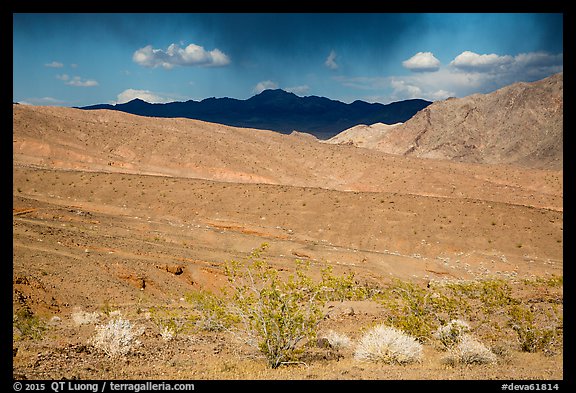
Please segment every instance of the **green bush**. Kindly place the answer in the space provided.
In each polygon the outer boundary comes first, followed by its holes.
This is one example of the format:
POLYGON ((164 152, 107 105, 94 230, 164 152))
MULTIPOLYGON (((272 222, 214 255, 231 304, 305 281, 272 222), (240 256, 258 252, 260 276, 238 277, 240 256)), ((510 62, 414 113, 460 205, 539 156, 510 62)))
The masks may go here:
POLYGON ((509 310, 510 321, 509 323, 512 328, 517 334, 521 349, 526 352, 536 352, 546 350, 548 349, 557 337, 557 326, 548 326, 544 328, 539 328, 535 321, 535 316, 531 309, 523 305, 516 305, 509 310))
POLYGON ((549 277, 539 277, 528 279, 523 280, 524 284, 528 285, 537 286, 542 286, 550 288, 557 288, 563 286, 563 276, 553 275, 549 277))
POLYGON ((27 339, 38 340, 42 338, 42 336, 47 328, 45 323, 33 313, 30 309, 26 307, 21 307, 13 316, 13 325, 17 330, 20 334, 19 338, 22 340, 27 339))
POLYGON ((198 311, 200 315, 192 318, 195 325, 202 330, 209 331, 222 331, 228 329, 235 321, 235 317, 228 312, 226 301, 207 291, 201 290, 201 291, 190 293, 185 296, 185 300, 189 303, 193 304, 196 311, 198 311))
POLYGON ((413 283, 395 279, 390 287, 375 298, 388 309, 388 323, 393 326, 416 338, 421 342, 425 342, 432 337, 434 331, 440 326, 450 320, 458 318, 468 306, 463 299, 445 294, 441 291, 432 291, 427 288, 422 288, 413 283))
POLYGON ((322 294, 324 300, 332 301, 355 300, 362 300, 367 298, 370 294, 369 289, 365 286, 360 285, 354 280, 355 275, 354 272, 349 272, 348 274, 340 276, 335 276, 333 273, 333 269, 330 265, 321 270, 322 284, 323 285, 322 294))
POLYGON ((470 332, 470 326, 465 322, 461 320, 457 319, 455 320, 451 320, 448 324, 441 326, 434 332, 434 336, 442 343, 444 349, 451 349, 460 343, 463 337, 466 333, 470 332))
POLYGON ((512 291, 510 286, 506 281, 499 279, 487 279, 489 280, 467 281, 458 281, 444 284, 449 289, 454 296, 462 296, 470 300, 479 300, 483 312, 489 314, 494 311, 516 303, 515 299, 512 296, 512 291))
POLYGON ((224 269, 229 285, 224 289, 222 298, 205 291, 197 292, 187 296, 187 300, 192 303, 200 314, 197 325, 208 330, 226 330, 245 343, 257 349, 265 357, 269 367, 276 368, 283 364, 298 362, 298 358, 304 349, 304 343, 315 340, 319 323, 326 317, 325 308, 326 302, 334 300, 364 299, 368 292, 365 287, 360 286, 355 282, 353 273, 341 276, 334 275, 331 267, 322 268, 319 280, 313 280, 309 273, 310 263, 296 259, 294 272, 282 274, 267 263, 263 256, 269 245, 264 243, 253 251, 246 260, 226 262, 224 269))
POLYGON ((247 265, 234 261, 227 263, 225 269, 231 288, 231 300, 228 304, 228 311, 238 323, 228 329, 246 343, 259 349, 266 359, 269 366, 275 368, 283 364, 297 361, 297 355, 302 351, 301 342, 315 339, 318 324, 322 321, 325 315, 323 311, 324 305, 322 283, 314 283, 310 277, 305 274, 308 266, 297 260, 295 273, 283 279, 279 277, 278 271, 267 264, 260 256, 266 249, 268 244, 264 244, 259 248, 253 251, 247 265))
POLYGON ((150 314, 152 321, 156 324, 159 329, 162 340, 169 341, 175 338, 187 328, 187 319, 181 315, 180 311, 172 310, 166 307, 152 307, 150 310, 150 314))
MULTIPOLYGON (((422 343, 435 338, 450 352, 459 350, 467 356, 457 361, 462 363, 478 362, 468 355, 492 357, 473 341, 461 342, 465 334, 472 333, 484 341, 494 343, 517 333, 522 350, 532 352, 543 350, 548 351, 562 341, 562 320, 557 309, 561 307, 561 293, 542 297, 537 313, 523 306, 516 292, 519 288, 504 280, 496 279, 432 282, 426 288, 413 282, 396 279, 387 287, 370 288, 357 282, 353 273, 335 275, 331 267, 323 267, 317 280, 313 280, 309 273, 310 263, 296 259, 293 272, 278 271, 268 264, 263 256, 269 246, 265 242, 244 260, 226 262, 224 269, 228 284, 221 297, 205 291, 192 293, 186 297, 198 313, 194 318, 195 325, 204 330, 229 332, 261 353, 270 367, 276 368, 283 364, 297 362, 307 342, 314 342, 319 325, 326 316, 326 302, 333 301, 368 299, 382 304, 386 310, 385 323, 422 343), (470 325, 461 321, 469 321, 470 325)), ((544 286, 552 292, 560 291, 563 284, 562 277, 536 282, 532 285, 544 286)))

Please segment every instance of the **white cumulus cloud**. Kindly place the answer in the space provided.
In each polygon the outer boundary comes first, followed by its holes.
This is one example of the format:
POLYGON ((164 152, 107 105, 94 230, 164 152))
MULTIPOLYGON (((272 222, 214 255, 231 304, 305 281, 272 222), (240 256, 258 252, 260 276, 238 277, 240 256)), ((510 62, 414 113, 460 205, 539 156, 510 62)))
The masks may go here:
POLYGON ((270 80, 266 80, 264 81, 258 82, 254 88, 253 89, 253 93, 258 94, 265 90, 270 89, 276 89, 278 88, 278 84, 270 80))
POLYGON ((333 70, 338 69, 338 65, 336 62, 336 52, 333 50, 331 50, 331 51, 324 63, 326 67, 327 67, 333 70))
POLYGON ((521 53, 514 56, 508 55, 485 54, 481 55, 469 51, 465 51, 456 57, 450 64, 450 68, 454 71, 452 75, 463 74, 468 78, 480 81, 484 87, 483 91, 487 91, 519 81, 534 81, 563 71, 563 53, 557 54, 552 54, 545 52, 537 52, 521 53))
POLYGON ((52 61, 52 62, 44 64, 44 66, 52 68, 60 68, 64 67, 64 64, 60 62, 54 61, 52 61))
POLYGON ((47 97, 35 98, 27 98, 18 102, 21 104, 25 105, 42 106, 57 106, 61 105, 65 103, 65 101, 57 99, 52 97, 46 96, 47 97))
POLYGON ((443 89, 442 89, 432 92, 428 95, 428 98, 432 100, 432 101, 443 100, 454 96, 454 93, 443 89))
POLYGON ((148 90, 143 90, 133 89, 129 88, 118 94, 117 99, 117 104, 125 103, 138 98, 149 103, 165 103, 174 101, 174 99, 161 94, 155 93, 148 90))
POLYGON ((530 53, 521 53, 514 57, 515 63, 523 67, 551 67, 558 66, 563 64, 563 54, 554 55, 544 52, 532 52, 530 53))
POLYGON ((563 55, 562 53, 555 55, 543 52, 533 52, 529 53, 521 53, 514 57, 514 62, 510 70, 510 73, 521 73, 532 79, 538 79, 554 73, 558 73, 563 71, 563 55))
POLYGON ((59 76, 59 79, 64 80, 66 85, 68 85, 78 87, 91 87, 98 86, 98 82, 94 80, 89 80, 91 79, 84 80, 80 77, 76 76, 70 79, 67 74, 62 74, 64 75, 59 76))
POLYGON ((85 80, 78 76, 75 76, 71 78, 68 74, 59 74, 55 76, 57 77, 56 78, 62 81, 67 85, 78 87, 91 87, 98 86, 98 82, 94 80, 90 80, 90 79, 85 80))
POLYGON ((171 69, 175 66, 200 66, 211 67, 224 66, 230 63, 229 57, 224 53, 218 49, 207 51, 202 46, 191 44, 183 48, 177 44, 172 43, 166 50, 160 49, 154 49, 150 44, 135 51, 133 55, 133 61, 141 66, 153 68, 160 67, 167 69, 171 69))
POLYGON ((290 92, 299 95, 307 94, 310 88, 308 85, 299 85, 301 86, 288 87, 283 90, 287 90, 285 91, 290 92))
POLYGON ((513 63, 514 59, 512 56, 508 55, 501 56, 496 54, 479 54, 469 51, 464 51, 453 60, 450 65, 462 71, 471 72, 492 72, 500 70, 513 63))
POLYGON ((399 99, 411 99, 422 98, 423 93, 421 88, 404 80, 391 80, 390 84, 393 89, 393 96, 399 99))
POLYGON ((413 56, 409 59, 402 62, 403 66, 408 69, 414 72, 433 72, 438 70, 440 66, 440 61, 434 56, 432 52, 418 52, 413 56))
MULTIPOLYGON (((513 55, 479 54, 469 51, 465 51, 458 55, 446 66, 439 65, 438 69, 434 72, 416 72, 408 76, 379 76, 371 77, 361 76, 349 77, 339 76, 332 78, 349 89, 377 92, 370 97, 378 97, 378 101, 384 103, 413 98, 420 98, 433 101, 441 100, 450 97, 461 97, 478 93, 488 93, 505 86, 518 82, 529 82, 538 80, 563 71, 563 53, 555 54, 544 52, 532 52, 513 55)), ((417 63, 422 66, 425 62, 411 62, 414 67, 417 63)), ((427 56, 416 56, 421 60, 427 56)))

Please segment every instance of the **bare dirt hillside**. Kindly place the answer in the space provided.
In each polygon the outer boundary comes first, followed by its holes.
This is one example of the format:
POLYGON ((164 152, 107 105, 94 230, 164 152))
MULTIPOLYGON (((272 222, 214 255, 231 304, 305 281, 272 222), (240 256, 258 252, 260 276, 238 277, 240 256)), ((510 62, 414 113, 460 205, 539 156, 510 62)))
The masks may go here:
POLYGON ((561 189, 560 183, 549 180, 552 172, 556 177, 561 171, 529 171, 513 166, 496 166, 455 164, 442 160, 427 160, 384 154, 378 151, 319 143, 315 139, 298 133, 283 135, 276 132, 232 127, 186 119, 148 118, 106 110, 88 111, 67 108, 14 105, 13 155, 15 164, 43 168, 113 173, 129 173, 202 179, 235 183, 258 183, 320 188, 345 191, 385 192, 443 197, 470 198, 561 209, 562 201, 558 196, 561 189))
POLYGON ((563 164, 563 72, 538 81, 530 83, 517 83, 487 94, 476 94, 462 98, 452 98, 434 103, 421 111, 402 125, 394 128, 362 147, 374 148, 384 152, 406 156, 454 160, 464 162, 499 164, 513 164, 536 168, 561 169, 563 164))
POLYGON ((326 143, 352 145, 358 147, 372 148, 374 146, 380 141, 389 130, 403 123, 398 123, 390 125, 382 123, 374 123, 376 124, 367 125, 361 124, 350 128, 323 142, 326 143))
MULTIPOLYGON (((425 290, 439 283, 472 280, 502 280, 514 289, 515 300, 542 308, 542 317, 562 311, 562 288, 543 285, 563 272, 563 169, 537 169, 515 166, 464 163, 393 155, 352 146, 322 143, 308 136, 222 126, 193 120, 145 118, 112 111, 85 111, 67 108, 13 105, 13 298, 14 312, 13 373, 17 378, 42 379, 80 378, 201 379, 562 379, 562 346, 555 340, 554 351, 523 353, 505 314, 495 313, 503 332, 482 336, 500 346, 498 365, 447 367, 436 347, 425 344, 425 361, 409 366, 385 366, 355 361, 351 350, 338 354, 318 349, 301 365, 273 370, 230 341, 224 332, 197 331, 169 341, 162 340, 155 316, 160 308, 178 316, 192 309, 185 296, 200 290, 217 291, 227 283, 223 262, 242 259, 264 242, 269 244, 266 260, 280 271, 292 271, 296 259, 310 261, 314 275, 329 265, 336 274, 354 272, 358 285, 384 286, 399 278, 425 290), (141 347, 121 359, 110 359, 88 344, 97 324, 105 322, 113 310, 145 328, 141 347), (30 332, 38 323, 45 327, 40 338, 30 332)), ((349 301, 332 304, 334 314, 320 325, 321 330, 336 329, 358 340, 363 329, 389 320, 390 310, 370 300, 349 301)), ((471 310, 472 322, 480 333, 487 325, 471 310)))

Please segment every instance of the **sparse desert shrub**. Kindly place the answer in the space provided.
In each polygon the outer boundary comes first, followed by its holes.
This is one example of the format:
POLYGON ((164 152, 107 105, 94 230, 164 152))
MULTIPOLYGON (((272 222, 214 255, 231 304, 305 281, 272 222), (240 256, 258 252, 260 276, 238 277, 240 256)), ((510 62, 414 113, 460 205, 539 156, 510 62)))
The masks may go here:
MULTIPOLYGON (((259 248, 255 249, 244 262, 230 261, 225 264, 225 272, 230 286, 225 289, 223 299, 208 292, 200 291, 187 296, 187 301, 193 303, 200 316, 195 322, 201 328, 211 330, 225 330, 233 334, 237 339, 259 350, 271 368, 276 368, 283 364, 295 363, 305 347, 300 343, 311 342, 316 338, 318 325, 326 316, 324 306, 328 300, 340 300, 364 298, 366 290, 355 282, 353 273, 343 276, 335 276, 330 267, 322 269, 320 281, 315 281, 308 275, 309 263, 296 259, 294 272, 281 277, 278 271, 269 265, 262 256, 269 245, 263 243, 259 248)), ((333 337, 336 346, 345 345, 346 341, 343 337, 333 337)))
POLYGON ((96 335, 90 339, 89 343, 99 350, 101 350, 111 358, 115 358, 126 355, 135 345, 139 345, 140 343, 137 338, 143 333, 144 329, 143 327, 136 329, 129 320, 119 318, 110 320, 107 324, 96 326, 96 335))
POLYGON ((522 351, 530 352, 547 351, 556 338, 558 327, 549 325, 544 328, 539 328, 535 321, 535 316, 531 309, 521 305, 513 306, 509 311, 510 320, 509 323, 512 328, 517 334, 520 345, 522 351))
POLYGON ((299 345, 302 341, 315 339, 317 326, 324 318, 323 308, 325 303, 321 298, 323 283, 315 283, 305 273, 307 265, 297 260, 296 272, 285 279, 280 279, 277 270, 269 266, 260 256, 269 246, 265 243, 251 253, 248 265, 233 261, 226 264, 225 271, 232 289, 231 300, 228 304, 228 310, 237 323, 228 329, 233 334, 247 344, 259 349, 266 359, 270 368, 276 368, 283 364, 294 362, 303 349, 299 345))
POLYGON ((457 318, 468 306, 464 299, 453 296, 449 296, 439 291, 435 291, 420 287, 413 283, 396 279, 389 288, 377 296, 377 300, 388 309, 388 324, 416 338, 419 342, 424 342, 432 337, 434 331, 441 325, 443 321, 457 318))
POLYGON ((488 364, 496 362, 497 359, 494 353, 482 343, 469 334, 464 334, 456 346, 451 349, 448 356, 443 360, 447 363, 455 365, 457 363, 469 365, 474 364, 488 364))
POLYGON ((192 317, 192 321, 199 329, 207 331, 222 331, 228 329, 236 319, 228 312, 226 301, 207 291, 198 291, 186 295, 185 300, 193 305, 200 315, 192 317))
POLYGON ((533 279, 524 279, 523 281, 525 285, 539 286, 540 285, 551 288, 559 287, 563 286, 563 276, 552 275, 551 277, 547 277, 545 278, 541 277, 537 277, 533 279))
POLYGON ((466 333, 470 332, 470 326, 465 322, 456 318, 455 320, 452 320, 447 324, 438 328, 434 333, 434 335, 444 346, 444 348, 449 349, 461 342, 462 338, 466 333))
POLYGON ((512 297, 512 289, 509 283, 503 280, 490 279, 492 280, 484 280, 480 282, 480 299, 487 314, 491 313, 495 310, 504 308, 517 302, 518 301, 512 297))
POLYGON ((151 320, 158 326, 161 336, 164 341, 170 341, 173 339, 185 329, 186 325, 186 319, 180 315, 177 311, 168 309, 164 307, 154 307, 149 310, 151 320))
POLYGON ((354 355, 355 359, 363 361, 382 362, 390 364, 405 364, 420 361, 422 352, 422 345, 416 339, 393 327, 382 325, 378 325, 370 330, 363 336, 358 344, 354 355))
POLYGON ((332 349, 338 350, 349 347, 351 343, 350 339, 347 335, 343 334, 330 330, 323 337, 327 339, 329 344, 332 349))
POLYGON ((82 325, 86 325, 96 323, 98 322, 100 318, 100 314, 97 312, 92 312, 92 313, 81 310, 77 308, 76 311, 71 314, 72 319, 74 323, 78 326, 82 325))
POLYGON ((108 317, 109 317, 113 316, 111 314, 115 311, 117 311, 115 306, 110 303, 110 300, 107 299, 103 302, 105 303, 100 307, 101 312, 108 317))
POLYGON ((163 340, 165 341, 169 341, 173 340, 176 336, 177 332, 176 331, 173 327, 165 326, 163 326, 160 332, 160 334, 163 340))
POLYGON ((13 316, 13 326, 19 334, 19 339, 28 339, 37 340, 41 339, 43 335, 47 328, 46 324, 38 317, 27 307, 21 307, 13 316))
POLYGON ((505 280, 499 279, 487 279, 486 280, 458 281, 445 284, 445 287, 452 291, 454 296, 463 296, 471 300, 479 300, 483 311, 488 314, 516 303, 516 301, 512 296, 512 290, 509 284, 505 280))
POLYGON ((369 290, 366 286, 360 285, 354 279, 355 275, 354 272, 349 272, 348 274, 339 276, 333 274, 333 269, 330 265, 321 270, 323 288, 322 289, 322 296, 324 300, 332 301, 355 300, 361 300, 366 299, 369 295, 369 290))

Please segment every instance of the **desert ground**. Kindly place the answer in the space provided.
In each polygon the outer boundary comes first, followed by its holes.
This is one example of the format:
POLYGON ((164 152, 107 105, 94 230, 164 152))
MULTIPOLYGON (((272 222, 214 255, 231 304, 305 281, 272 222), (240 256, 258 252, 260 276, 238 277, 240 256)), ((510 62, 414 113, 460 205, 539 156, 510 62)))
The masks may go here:
MULTIPOLYGON (((269 245, 265 258, 278 271, 292 271, 296 260, 310 261, 312 276, 328 265, 337 274, 353 273, 358 285, 384 288, 398 280, 432 292, 445 283, 496 280, 509 286, 516 301, 542 316, 544 325, 552 322, 562 331, 563 276, 563 170, 499 164, 478 164, 400 156, 348 145, 325 144, 306 134, 283 135, 268 131, 237 128, 191 120, 146 118, 115 112, 14 105, 13 154, 13 313, 23 309, 42 329, 40 335, 26 334, 16 322, 13 328, 13 377, 19 379, 183 379, 410 380, 503 379, 556 380, 564 378, 562 336, 557 334, 546 350, 524 352, 504 313, 492 315, 500 330, 497 336, 489 336, 475 310, 467 314, 477 335, 498 354, 493 364, 449 365, 443 360, 445 353, 432 342, 424 342, 423 361, 403 366, 356 361, 353 345, 338 351, 310 346, 299 363, 272 369, 252 351, 220 331, 184 330, 171 340, 163 340, 156 320, 159 313, 182 319, 193 311, 185 296, 201 290, 216 293, 227 284, 224 262, 243 259, 264 242, 269 245), (145 328, 138 347, 120 359, 112 359, 89 344, 97 325, 107 321, 117 314, 145 328)), ((375 300, 365 299, 330 302, 331 315, 318 325, 319 333, 335 330, 357 342, 367 328, 386 321, 391 311, 375 300)))

